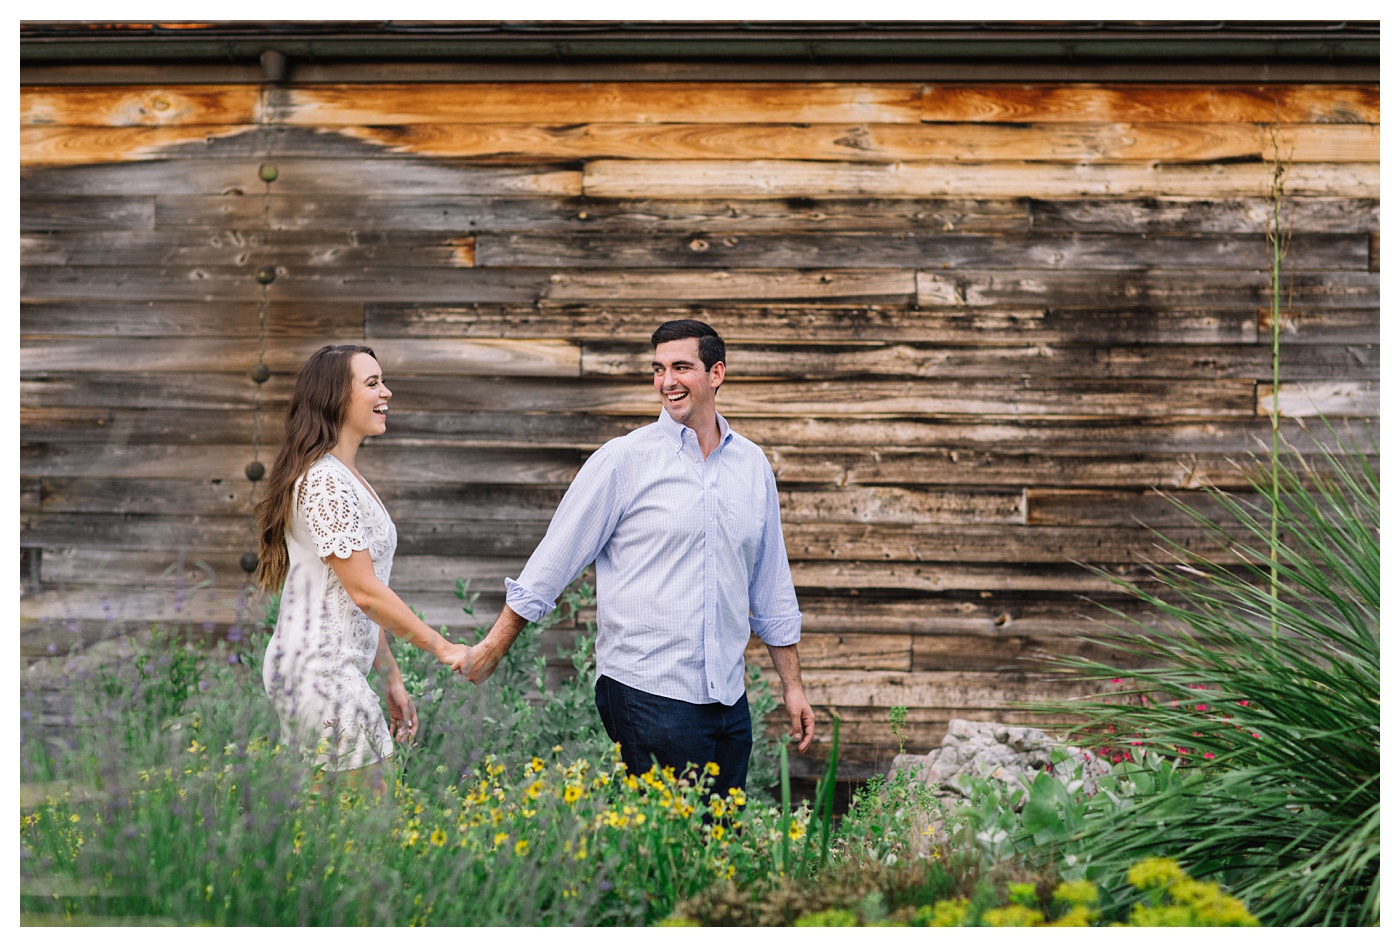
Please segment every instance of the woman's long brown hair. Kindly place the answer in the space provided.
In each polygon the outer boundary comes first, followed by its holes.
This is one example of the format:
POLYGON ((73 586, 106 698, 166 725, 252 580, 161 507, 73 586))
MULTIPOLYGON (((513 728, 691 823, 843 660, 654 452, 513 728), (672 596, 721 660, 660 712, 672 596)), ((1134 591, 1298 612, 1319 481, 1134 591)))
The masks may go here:
POLYGON ((353 384, 350 362, 354 355, 362 353, 374 356, 373 350, 363 344, 325 345, 310 357, 297 376, 289 402, 285 437, 267 479, 266 493, 256 507, 259 541, 258 565, 255 580, 260 589, 276 593, 285 580, 289 566, 286 536, 294 506, 293 492, 297 481, 312 465, 336 445, 353 384))

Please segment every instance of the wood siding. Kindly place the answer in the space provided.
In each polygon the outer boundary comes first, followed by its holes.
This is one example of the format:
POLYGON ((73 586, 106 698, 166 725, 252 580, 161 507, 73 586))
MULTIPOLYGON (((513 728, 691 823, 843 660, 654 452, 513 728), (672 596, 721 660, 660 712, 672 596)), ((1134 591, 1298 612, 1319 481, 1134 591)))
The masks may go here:
POLYGON ((950 717, 1027 721, 1015 701, 1065 694, 1036 673, 1041 653, 1095 653, 1092 597, 1153 621, 1078 562, 1134 577, 1162 551, 1152 531, 1209 554, 1210 546, 1169 498, 1211 514, 1199 487, 1247 488, 1235 461, 1265 442, 1273 396, 1266 241, 1271 158, 1287 160, 1287 305, 1277 397, 1289 418, 1329 417, 1342 437, 1379 444, 1379 88, 1375 85, 1234 85, 852 82, 425 82, 315 85, 29 86, 21 89, 21 653, 29 660, 157 618, 219 635, 245 613, 239 555, 251 549, 249 460, 274 453, 292 376, 308 353, 329 340, 374 345, 396 392, 388 434, 365 447, 362 462, 400 527, 394 586, 432 622, 463 626, 452 583, 462 577, 483 593, 476 616, 489 621, 581 462, 600 444, 656 417, 646 338, 665 319, 695 317, 713 324, 731 345, 720 410, 767 451, 779 481, 787 546, 804 614, 803 673, 821 721, 842 713, 846 777, 880 772, 894 753, 887 708, 909 705, 907 751, 936 746, 950 717), (258 266, 274 266, 260 340, 258 266), (261 391, 247 374, 261 355, 273 374, 261 391))

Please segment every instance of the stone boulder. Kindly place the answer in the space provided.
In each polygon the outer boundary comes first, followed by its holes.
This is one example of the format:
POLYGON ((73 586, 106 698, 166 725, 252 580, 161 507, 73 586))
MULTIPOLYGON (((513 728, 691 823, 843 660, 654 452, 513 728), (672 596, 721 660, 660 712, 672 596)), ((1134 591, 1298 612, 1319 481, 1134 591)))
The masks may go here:
POLYGON ((1069 778, 1077 766, 1083 763, 1086 784, 1092 788, 1093 778, 1107 773, 1110 768, 1106 762, 1079 748, 1063 746, 1069 757, 1057 764, 1052 762, 1052 753, 1059 745, 1044 732, 1035 728, 988 722, 969 721, 955 718, 949 722, 948 731, 941 745, 925 755, 903 754, 896 756, 891 768, 891 776, 900 770, 911 769, 918 772, 923 782, 944 794, 953 792, 965 794, 958 776, 998 779, 1011 785, 1019 785, 1022 777, 1032 778, 1037 773, 1048 769, 1061 778, 1069 778))

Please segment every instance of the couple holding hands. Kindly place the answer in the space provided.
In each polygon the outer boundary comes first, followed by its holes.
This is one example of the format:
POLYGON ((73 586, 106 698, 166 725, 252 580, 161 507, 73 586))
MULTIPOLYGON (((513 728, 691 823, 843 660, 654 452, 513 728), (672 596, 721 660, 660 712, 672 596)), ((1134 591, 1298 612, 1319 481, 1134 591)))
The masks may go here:
POLYGON ((488 679, 523 627, 550 612, 559 593, 590 563, 596 564, 597 620, 595 704, 629 771, 642 773, 655 762, 681 772, 713 761, 720 767, 712 791, 744 787, 753 737, 744 686, 744 652, 751 630, 765 642, 780 680, 793 740, 800 753, 812 743, 816 723, 802 686, 797 650, 801 618, 785 552, 774 476, 761 449, 731 428, 714 403, 725 374, 725 344, 710 326, 691 319, 661 324, 652 337, 654 386, 663 407, 657 421, 603 444, 580 469, 518 579, 506 579, 506 603, 485 639, 473 646, 451 642, 427 625, 388 586, 397 535, 388 511, 354 464, 363 439, 385 433, 391 393, 372 350, 362 345, 327 345, 312 355, 296 379, 288 411, 287 431, 258 508, 260 588, 282 594, 279 615, 264 664, 264 685, 281 719, 281 739, 310 762, 382 791, 395 739, 409 741, 417 727, 417 714, 388 645, 386 631, 420 647, 477 685, 488 679), (366 677, 372 667, 382 675, 393 734, 366 677))

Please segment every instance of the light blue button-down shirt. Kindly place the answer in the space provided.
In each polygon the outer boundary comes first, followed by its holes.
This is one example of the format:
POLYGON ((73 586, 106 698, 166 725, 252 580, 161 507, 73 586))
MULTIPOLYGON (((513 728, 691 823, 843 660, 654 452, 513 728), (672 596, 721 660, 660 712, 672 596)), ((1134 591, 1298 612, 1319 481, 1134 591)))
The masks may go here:
POLYGON ((744 693, 744 652, 751 630, 769 645, 786 646, 799 641, 801 618, 783 542, 775 478, 762 450, 718 417, 721 444, 704 459, 693 430, 675 422, 663 409, 657 422, 606 443, 584 463, 557 509, 546 534, 517 580, 506 578, 507 605, 523 618, 534 622, 550 611, 563 588, 591 562, 596 562, 597 614, 596 673, 649 693, 695 703, 734 704, 744 693))

